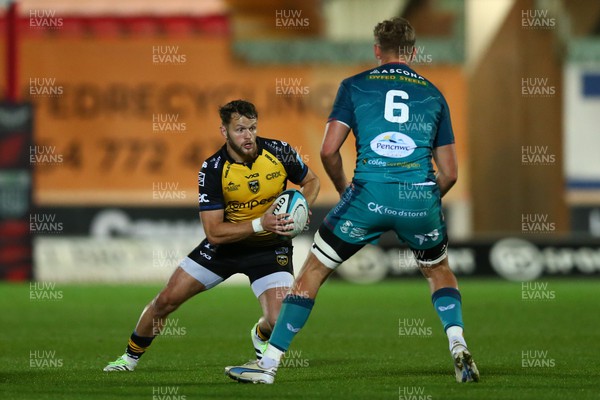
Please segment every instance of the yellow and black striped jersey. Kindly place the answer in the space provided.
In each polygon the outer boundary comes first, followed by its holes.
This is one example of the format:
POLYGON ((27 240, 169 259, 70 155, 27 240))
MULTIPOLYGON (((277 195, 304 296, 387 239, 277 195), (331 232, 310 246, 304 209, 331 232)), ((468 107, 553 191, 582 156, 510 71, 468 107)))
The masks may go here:
MULTIPOLYGON (((261 216, 270 206, 279 194, 286 188, 287 180, 299 185, 309 170, 294 149, 287 143, 282 141, 257 137, 258 157, 251 163, 237 163, 228 155, 225 144, 220 150, 205 161, 199 173, 199 201, 200 211, 224 209, 224 221, 235 223, 245 221, 249 221, 261 216)), ((255 245, 265 245, 282 241, 277 235, 271 232, 259 232, 242 241, 255 245)))

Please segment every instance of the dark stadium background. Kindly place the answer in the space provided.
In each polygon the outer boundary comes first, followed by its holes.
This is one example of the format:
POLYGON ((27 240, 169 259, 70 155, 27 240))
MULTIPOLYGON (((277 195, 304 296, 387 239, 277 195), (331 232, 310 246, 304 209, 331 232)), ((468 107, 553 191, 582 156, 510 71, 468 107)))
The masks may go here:
MULTIPOLYGON (((300 267, 319 222, 337 198, 320 162, 319 151, 325 123, 340 80, 374 65, 371 34, 374 23, 396 15, 407 17, 416 28, 418 57, 413 67, 442 89, 451 109, 459 159, 459 181, 443 201, 450 238, 450 263, 463 283, 485 281, 517 288, 511 300, 517 308, 533 300, 554 300, 540 305, 551 316, 558 312, 552 307, 561 301, 560 289, 576 292, 579 284, 596 284, 600 271, 600 132, 600 2, 593 0, 208 0, 198 1, 26 0, 0 3, 0 229, 0 277, 7 288, 35 298, 22 312, 40 312, 40 300, 57 301, 58 294, 80 286, 97 288, 160 286, 179 262, 204 236, 197 214, 197 173, 202 161, 221 145, 217 107, 234 98, 253 100, 259 111, 259 135, 287 140, 320 177, 322 188, 308 231, 296 239, 295 264, 300 267)), ((335 277, 338 282, 352 282, 349 292, 360 294, 361 285, 423 283, 410 253, 390 235, 383 236, 380 247, 368 247, 341 267, 335 277)), ((344 145, 345 169, 351 177, 355 148, 351 139, 344 145)), ((230 285, 246 284, 245 277, 233 277, 230 285)), ((140 309, 147 297, 133 300, 140 309)))

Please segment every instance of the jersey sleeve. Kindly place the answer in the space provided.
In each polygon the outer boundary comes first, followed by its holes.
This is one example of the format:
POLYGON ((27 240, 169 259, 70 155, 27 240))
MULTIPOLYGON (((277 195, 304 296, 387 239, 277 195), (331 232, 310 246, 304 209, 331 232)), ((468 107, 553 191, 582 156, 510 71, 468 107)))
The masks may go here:
POLYGON ((351 97, 350 92, 348 88, 349 83, 348 80, 344 80, 340 85, 337 94, 336 98, 334 102, 332 110, 327 121, 331 121, 335 120, 341 122, 349 127, 353 127, 354 117, 354 108, 351 97))
POLYGON ((295 184, 299 184, 304 178, 308 172, 308 168, 304 163, 298 153, 286 142, 275 140, 265 140, 265 145, 266 149, 273 153, 282 164, 286 171, 288 180, 295 184))
POLYGON ((299 184, 305 177, 308 172, 308 167, 304 163, 299 155, 288 143, 282 142, 284 150, 283 153, 288 155, 287 159, 282 161, 288 175, 288 179, 295 184, 299 184))
POLYGON ((220 173, 221 169, 219 168, 210 168, 207 162, 204 162, 199 174, 198 182, 199 186, 199 207, 200 211, 207 211, 221 209, 225 209, 224 200, 220 173))
POLYGON ((433 142, 433 148, 455 143, 450 114, 449 108, 446 101, 442 96, 442 106, 439 124, 438 125, 438 130, 433 142))

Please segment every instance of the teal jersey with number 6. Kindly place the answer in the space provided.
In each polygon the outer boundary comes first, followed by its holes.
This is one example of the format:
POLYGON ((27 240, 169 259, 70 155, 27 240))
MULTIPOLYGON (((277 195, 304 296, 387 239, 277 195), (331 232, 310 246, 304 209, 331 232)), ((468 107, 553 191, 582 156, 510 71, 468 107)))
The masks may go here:
POLYGON ((399 63, 388 63, 345 79, 340 86, 328 121, 336 120, 351 128, 356 138, 357 158, 354 179, 378 182, 403 182, 418 183, 435 182, 432 155, 433 148, 454 143, 454 138, 448 106, 444 97, 434 85, 405 64, 399 63))

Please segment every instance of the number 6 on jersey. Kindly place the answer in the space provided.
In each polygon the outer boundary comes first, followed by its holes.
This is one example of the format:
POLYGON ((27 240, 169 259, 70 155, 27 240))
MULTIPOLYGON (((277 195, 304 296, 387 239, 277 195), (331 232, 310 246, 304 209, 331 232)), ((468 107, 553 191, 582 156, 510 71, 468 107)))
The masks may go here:
POLYGON ((384 118, 388 121, 396 123, 406 123, 409 119, 409 108, 407 104, 400 102, 395 101, 395 97, 399 97, 403 99, 408 99, 409 97, 407 92, 400 90, 389 90, 386 94, 385 106, 384 113, 384 118), (394 110, 399 110, 399 114, 395 115, 394 110))

